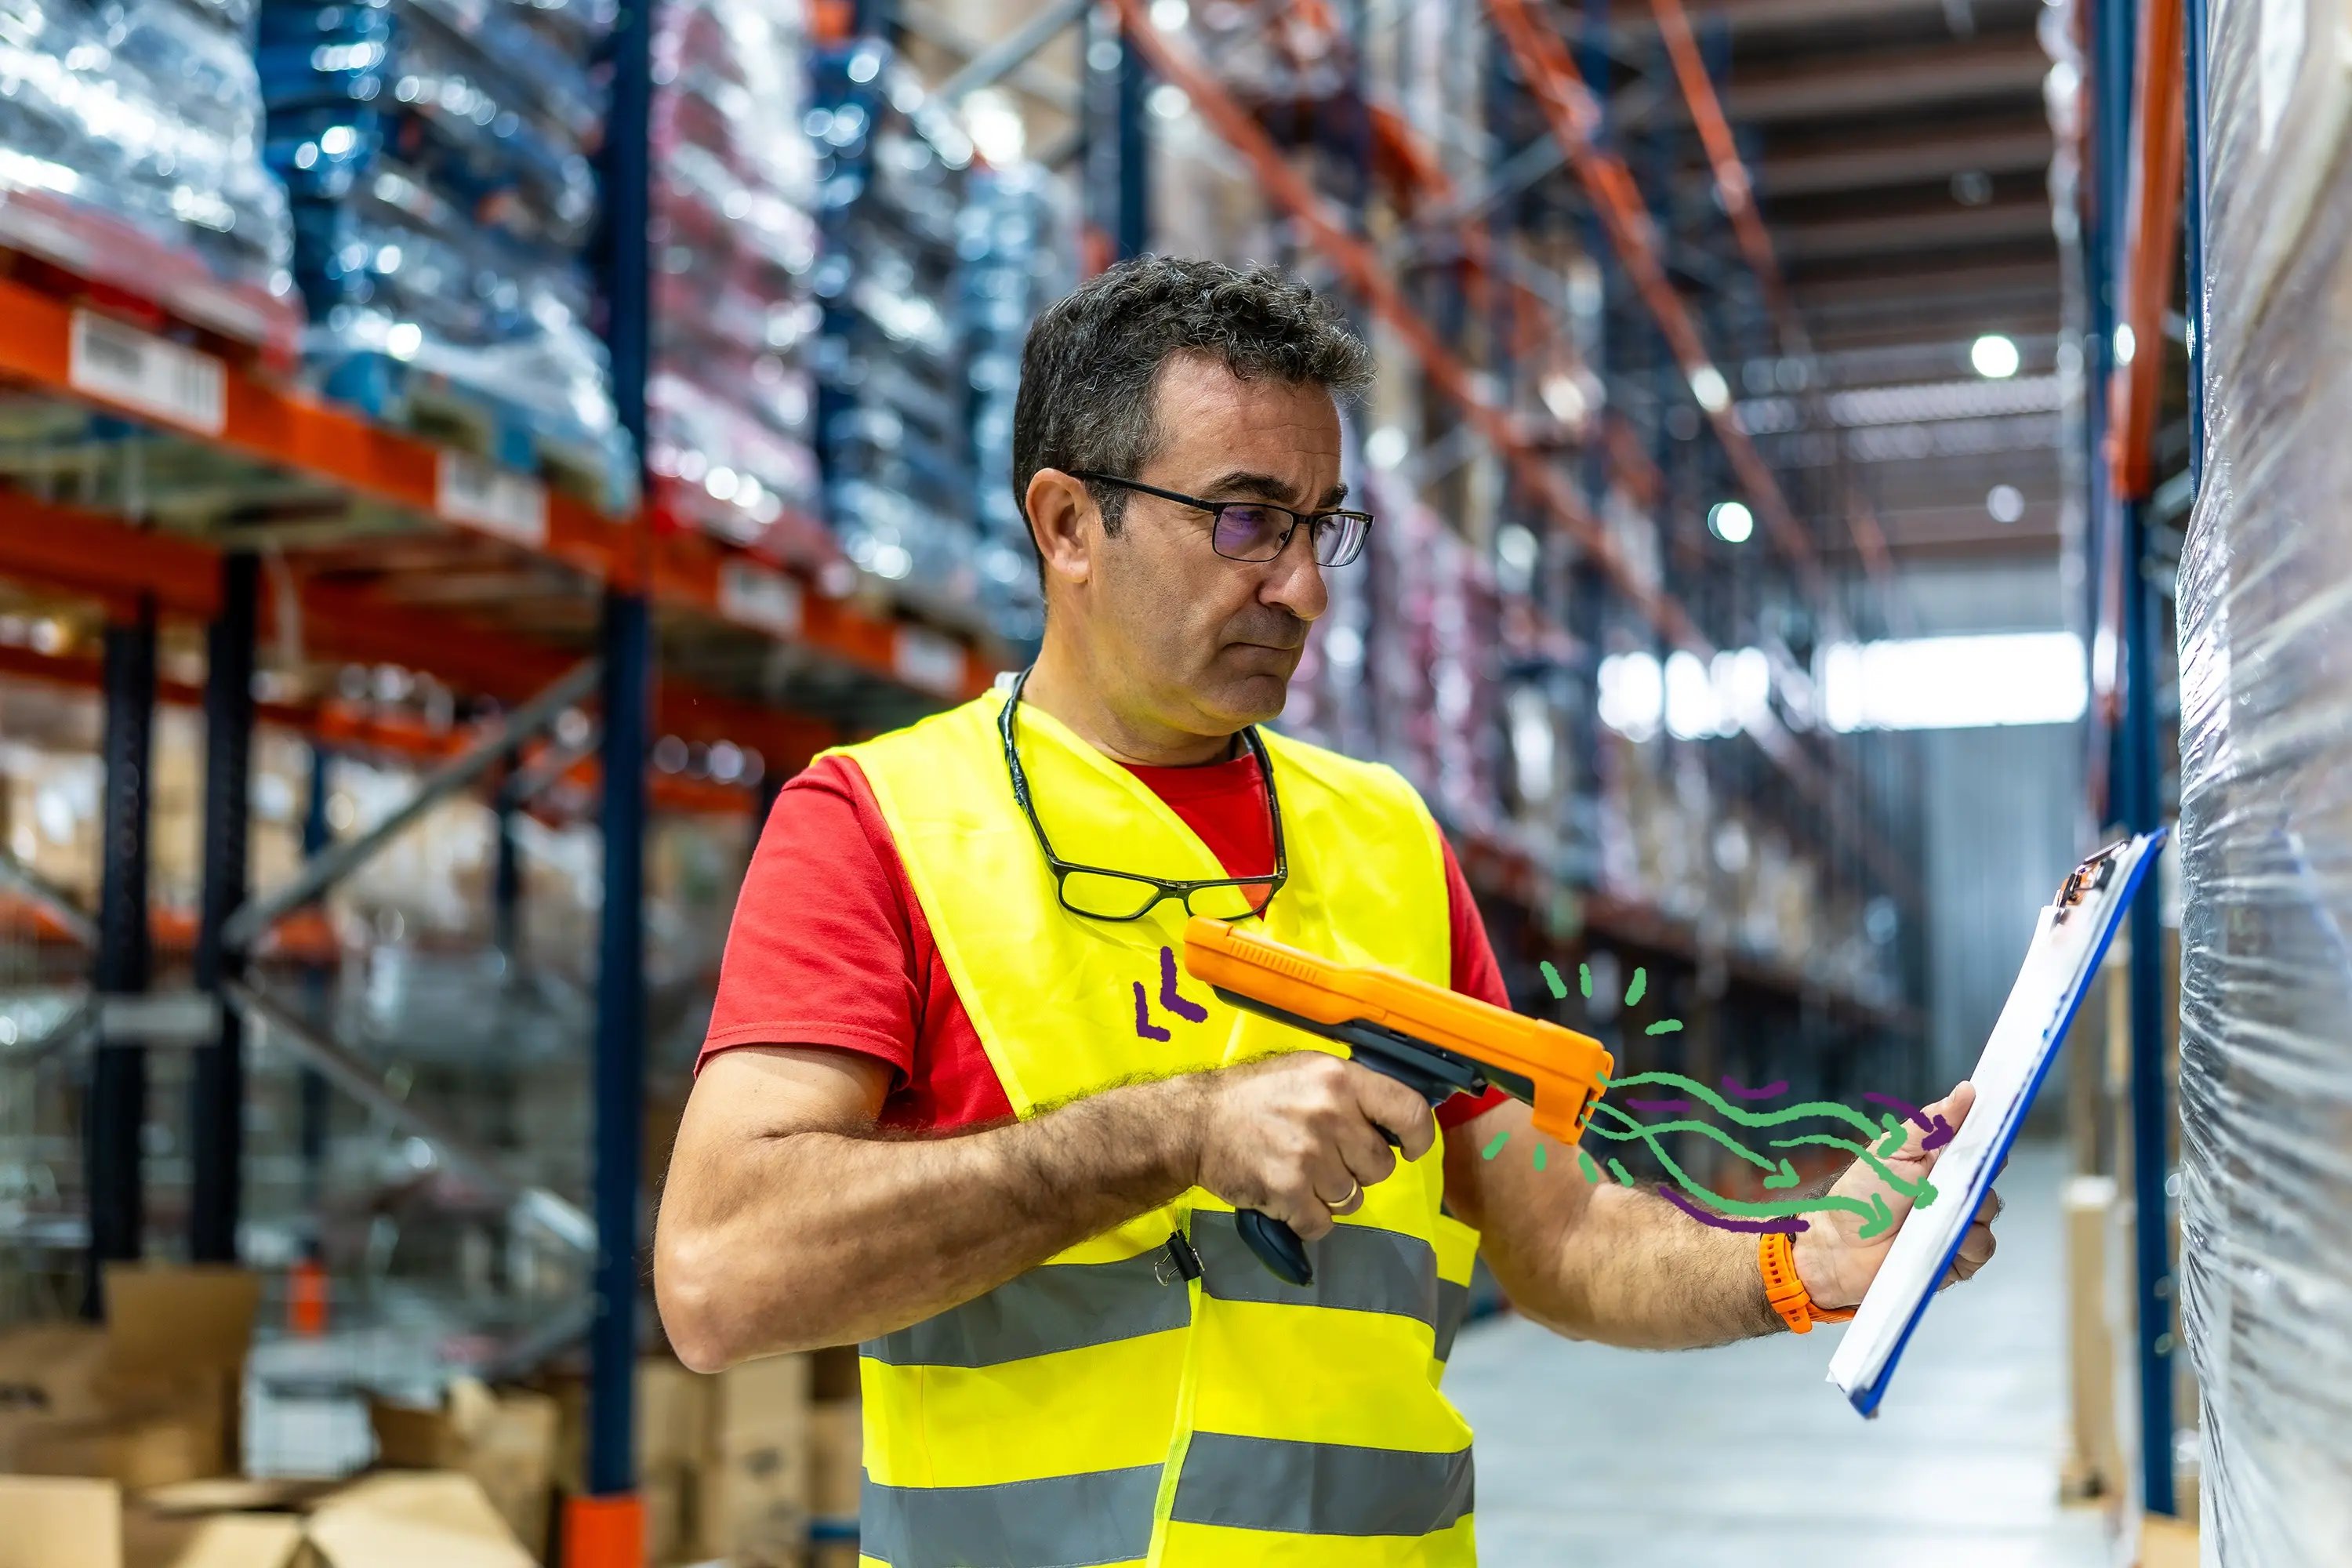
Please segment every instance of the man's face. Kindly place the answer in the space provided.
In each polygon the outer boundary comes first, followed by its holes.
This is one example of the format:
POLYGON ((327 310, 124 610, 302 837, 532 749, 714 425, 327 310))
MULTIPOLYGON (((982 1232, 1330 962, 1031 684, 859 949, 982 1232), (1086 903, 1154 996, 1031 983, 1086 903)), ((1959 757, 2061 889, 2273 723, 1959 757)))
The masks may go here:
MULTIPOLYGON (((1306 527, 1297 530, 1274 562, 1239 562, 1220 555, 1211 547, 1212 514, 1152 495, 1127 492, 1119 536, 1102 542, 1097 570, 1097 614, 1090 615, 1092 654, 1111 666, 1102 672, 1160 722, 1182 732, 1221 735, 1280 714, 1311 623, 1328 607, 1328 593, 1306 527)), ((1325 388, 1269 379, 1241 380, 1214 360, 1187 355, 1168 363, 1155 392, 1162 447, 1134 479, 1204 500, 1264 500, 1303 511, 1342 503, 1340 426, 1333 398, 1325 388)))

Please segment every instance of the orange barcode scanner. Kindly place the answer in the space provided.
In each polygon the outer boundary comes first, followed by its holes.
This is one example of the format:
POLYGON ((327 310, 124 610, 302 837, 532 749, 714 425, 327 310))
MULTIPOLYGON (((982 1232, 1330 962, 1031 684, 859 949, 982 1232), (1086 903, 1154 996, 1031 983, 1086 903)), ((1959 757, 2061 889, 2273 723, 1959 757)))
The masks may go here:
MULTIPOLYGON (((1535 1128, 1570 1142, 1580 1137, 1614 1068, 1612 1054, 1595 1039, 1546 1021, 1527 1017, 1379 965, 1345 965, 1209 917, 1194 916, 1186 926, 1184 967, 1230 1005, 1345 1045, 1355 1062, 1412 1087, 1433 1107, 1457 1091, 1480 1094, 1491 1086, 1533 1107, 1535 1128)), ((1311 1284, 1313 1274, 1303 1243, 1287 1224, 1246 1209, 1236 1215, 1243 1237, 1268 1270, 1293 1285, 1311 1284)))

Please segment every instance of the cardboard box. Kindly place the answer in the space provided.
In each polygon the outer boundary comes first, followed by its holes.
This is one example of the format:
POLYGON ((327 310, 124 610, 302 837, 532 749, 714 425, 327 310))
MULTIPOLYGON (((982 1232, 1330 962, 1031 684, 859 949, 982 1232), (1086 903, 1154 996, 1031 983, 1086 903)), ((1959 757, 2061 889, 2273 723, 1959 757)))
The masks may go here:
POLYGON ((668 1568, 688 1560, 693 1548, 692 1514, 693 1471, 681 1465, 671 1464, 640 1472, 639 1485, 645 1513, 645 1561, 648 1568, 668 1568))
POLYGON ((741 1446, 715 1458, 698 1473, 693 1507, 699 1555, 725 1559, 736 1568, 798 1568, 808 1540, 808 1479, 804 1442, 741 1446))
POLYGON ((133 1503, 122 1511, 124 1568, 317 1568, 319 1560, 307 1542, 303 1521, 293 1514, 234 1512, 210 1516, 160 1513, 133 1503))
POLYGON ((2108 1237, 2116 1198, 2116 1182, 2107 1177, 2078 1175, 2068 1179, 2062 1200, 2065 1228, 2071 1422, 2071 1448, 2061 1489, 2068 1501, 2120 1495, 2125 1482, 2121 1444, 2116 1420, 2116 1337, 2107 1311, 2108 1237))
POLYGON ((326 1568, 537 1568, 473 1478, 455 1473, 417 1471, 374 1475, 329 1495, 310 1513, 305 1537, 326 1568))
MULTIPOLYGON (((636 1462, 640 1473, 648 1474, 666 1468, 691 1468, 699 1464, 709 1447, 713 1379, 690 1372, 667 1355, 648 1355, 638 1363, 635 1390, 636 1462)), ((575 1374, 553 1378, 546 1385, 560 1409, 554 1475, 560 1486, 576 1493, 585 1489, 584 1451, 587 1397, 585 1379, 575 1374)))
POLYGON ((109 1265, 104 1278, 109 1317, 104 1326, 39 1323, 0 1335, 0 1467, 51 1474, 84 1474, 143 1486, 232 1472, 240 1467, 243 1372, 260 1291, 257 1276, 231 1268, 109 1265))
POLYGON ((43 1422, 18 1434, 11 1458, 16 1468, 26 1475, 102 1478, 133 1492, 217 1474, 221 1470, 223 1418, 218 1401, 198 1396, 181 1410, 120 1414, 89 1420, 43 1422))
POLYGON ((103 1480, 0 1475, 0 1568, 123 1568, 121 1490, 114 1483, 103 1480))
POLYGON ((2198 1568, 2200 1561, 2200 1531, 2194 1521, 2148 1515, 2143 1518, 2138 1562, 2139 1568, 2198 1568))
POLYGON ((560 1413, 556 1398, 529 1392, 494 1393, 475 1379, 454 1379, 439 1409, 426 1409, 372 1400, 369 1414, 378 1446, 378 1463, 394 1468, 454 1471, 473 1479, 511 1531, 535 1557, 544 1557, 548 1541, 560 1413))
POLYGON ((707 1450, 718 1453, 743 1446, 771 1446, 777 1441, 803 1442, 814 1369, 810 1355, 792 1354, 761 1358, 737 1364, 709 1380, 707 1450))
POLYGON ((810 1411, 810 1505, 814 1516, 829 1519, 855 1519, 859 1514, 862 1480, 862 1406, 856 1400, 823 1402, 810 1411))

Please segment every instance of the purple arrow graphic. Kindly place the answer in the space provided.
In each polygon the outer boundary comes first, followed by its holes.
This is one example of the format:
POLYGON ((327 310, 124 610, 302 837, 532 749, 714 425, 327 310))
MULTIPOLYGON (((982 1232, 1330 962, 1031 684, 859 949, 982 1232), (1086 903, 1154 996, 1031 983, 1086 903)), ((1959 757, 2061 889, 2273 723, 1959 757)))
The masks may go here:
POLYGON ((1747 1220, 1735 1219, 1703 1209, 1672 1188, 1662 1184, 1656 1188, 1657 1194, 1695 1219, 1713 1227, 1728 1231, 1754 1234, 1780 1233, 1791 1235, 1806 1231, 1810 1226, 1803 1218, 1795 1216, 1747 1220))
POLYGON ((1786 1092, 1789 1086, 1787 1080, 1780 1080, 1754 1089, 1743 1089, 1731 1077, 1726 1076, 1721 1080, 1721 1088, 1729 1095, 1739 1100, 1761 1100, 1773 1098, 1786 1092))
POLYGON ((1896 1111, 1928 1134, 1920 1145, 1923 1152, 1939 1149, 1955 1136, 1956 1131, 1940 1113, 1931 1121, 1922 1110, 1891 1096, 1866 1091, 1862 1097, 1868 1102, 1883 1105, 1896 1111))
POLYGON ((1171 1037, 1169 1030, 1150 1024, 1147 994, 1142 981, 1131 983, 1135 1005, 1136 1031, 1139 1037, 1157 1042, 1167 1042, 1171 1037))
POLYGON ((1183 997, 1177 989, 1178 970, 1175 956, 1171 947, 1164 946, 1160 950, 1161 980, 1160 993, 1160 1005, 1169 1012, 1194 1023, 1205 1022, 1209 1014, 1205 1008, 1183 997))
POLYGON ((1628 1099, 1624 1103, 1633 1110, 1646 1112, 1664 1113, 1694 1112, 1696 1109, 1689 1100, 1681 1099, 1654 1100, 1628 1099))

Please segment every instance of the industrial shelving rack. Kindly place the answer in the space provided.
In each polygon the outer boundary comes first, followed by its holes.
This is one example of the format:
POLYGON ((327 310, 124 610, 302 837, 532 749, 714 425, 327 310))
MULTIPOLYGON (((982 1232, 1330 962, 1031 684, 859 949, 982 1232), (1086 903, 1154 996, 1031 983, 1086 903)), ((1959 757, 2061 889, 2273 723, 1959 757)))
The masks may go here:
MULTIPOLYGON (((467 787, 533 742, 533 724, 595 693, 603 716, 593 754, 533 753, 596 778, 606 850, 595 1016, 593 1200, 578 1226, 602 1241, 592 1346, 591 1492, 627 1495, 638 1274, 642 1197, 643 839, 649 805, 754 804, 751 791, 645 769, 656 735, 759 750, 771 784, 824 744, 982 689, 997 653, 775 552, 723 543, 680 525, 660 482, 622 510, 291 391, 259 360, 119 292, 63 290, 49 275, 0 277, 0 379, 136 426, 141 447, 212 477, 203 511, 152 506, 121 485, 73 497, 0 491, 0 578, 107 612, 103 659, 0 648, 0 670, 101 690, 107 711, 108 836, 97 915, 46 900, 53 923, 91 938, 96 991, 136 994, 149 973, 141 759, 154 702, 202 703, 207 726, 205 892, 193 942, 201 987, 236 996, 245 951, 323 889, 337 862, 256 904, 245 885, 242 779, 256 721, 421 761, 437 790, 467 787), (376 721, 327 699, 255 702, 252 649, 294 616, 311 655, 425 671, 505 717, 452 735, 376 721), (204 626, 210 656, 201 690, 156 676, 158 623, 204 626), (76 344, 95 312, 145 367, 129 380, 91 377, 76 344), (262 557, 283 552, 299 570, 268 583, 262 557)), ((1727 366, 1768 353, 1801 367, 1811 355, 1754 207, 1706 38, 1674 0, 1657 0, 1657 53, 1629 61, 1606 5, 1491 0, 1449 41, 1475 61, 1485 102, 1475 121, 1430 127, 1368 81, 1372 6, 1261 7, 1245 37, 1208 39, 1143 0, 1055 1, 958 75, 954 97, 1017 68, 1066 27, 1087 35, 1078 138, 1095 261, 1150 247, 1150 86, 1172 86, 1254 178, 1307 269, 1330 279, 1411 358, 1430 424, 1457 424, 1500 463, 1512 514, 1541 538, 1547 564, 1519 677, 1544 684, 1591 733, 1601 637, 1708 658, 1731 640, 1801 626, 1801 643, 1899 624, 1900 600, 1868 502, 1840 470, 1795 495, 1739 420, 1727 366), (1751 504, 1774 564, 1730 569, 1687 548, 1702 500, 1737 491, 1751 504), (1610 95, 1637 69, 1675 85, 1693 129, 1617 137, 1610 95), (1598 268, 1597 331, 1570 321, 1570 283, 1517 243, 1527 233, 1570 234, 1598 268), (1573 431, 1532 395, 1540 370, 1585 371, 1612 389, 1612 405, 1573 431), (1634 559, 1597 499, 1614 489, 1673 547, 1655 570, 1634 559), (1286 67, 1279 91, 1228 69, 1236 43, 1286 67), (1862 584, 1832 573, 1815 518, 1849 538, 1862 584), (1708 181, 1696 192, 1676 172, 1694 147, 1708 181), (1674 439, 1668 426, 1705 424, 1712 442, 1674 439), (1328 152, 1317 176, 1298 153, 1328 152)), ((1803 1042, 1829 1079, 1897 1065, 1917 1023, 1905 1009, 1820 985, 1797 968, 1739 958, 1666 912, 1594 893, 1576 803, 1564 851, 1548 860, 1504 835, 1463 845, 1524 1002, 1539 958, 1571 960, 1602 942, 1669 973, 1672 985, 1723 987, 1759 1020, 1758 1043, 1803 1042)), ((1707 751, 1709 763, 1784 821, 1832 824, 1811 837, 1842 883, 1916 908, 1909 823, 1870 816, 1859 749, 1772 716, 1707 751)), ((605 159, 608 333, 623 426, 644 445, 648 19, 634 6, 612 42, 615 82, 605 159)), ((235 1250, 242 1006, 225 999, 217 1039, 198 1050, 193 1239, 199 1258, 235 1250)), ((93 1255, 136 1251, 140 1046, 100 1043, 89 1106, 93 1255)), ((2156 752, 2150 682, 2129 680, 2117 784, 2144 780, 2156 752)), ((2119 233, 2129 124, 2103 113, 2101 209, 2119 233)), ((824 8, 832 41, 893 34, 885 5, 824 8)), ((2114 595, 2129 668, 2146 670, 2151 629, 2136 595, 2114 595)), ((2120 307, 2100 262, 2108 314, 2127 308, 2157 342, 2163 285, 2140 281, 2120 307)), ((2115 507, 2099 548, 2138 560, 2137 500, 2115 507)), ((2147 407, 2147 355, 2116 387, 2124 429, 2147 407)), ((2101 38, 2101 80, 2131 80, 2129 33, 2101 38)), ((2161 175, 2149 180, 2136 236, 2163 233, 2161 175)), ((2152 787, 2119 811, 2136 826, 2157 816, 2152 787)), ((2110 495, 2149 494, 2144 473, 2124 468, 2110 495)))

